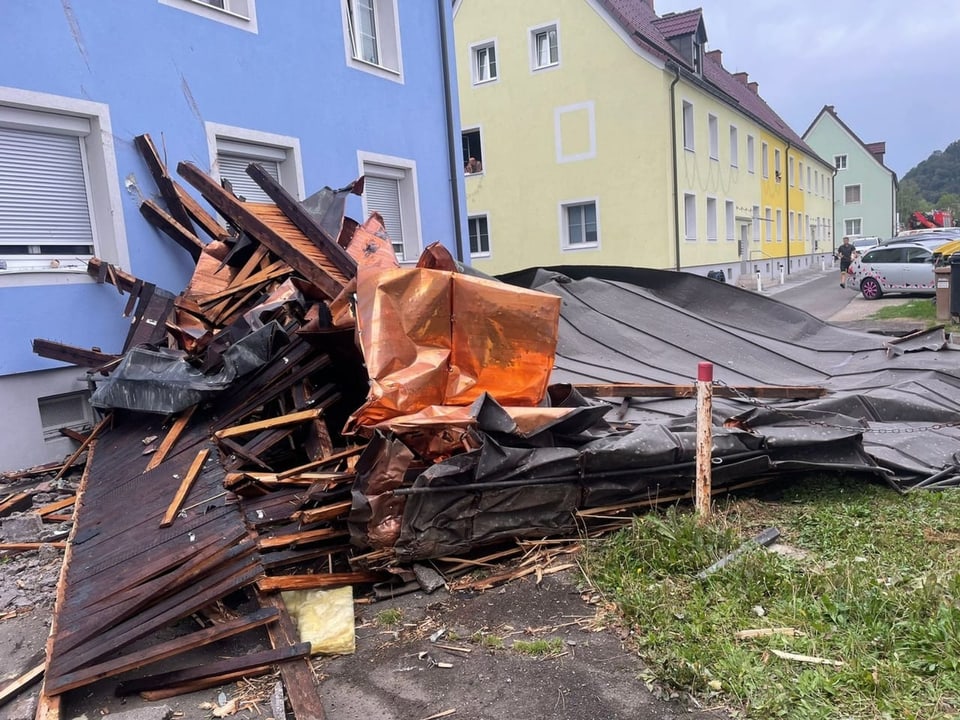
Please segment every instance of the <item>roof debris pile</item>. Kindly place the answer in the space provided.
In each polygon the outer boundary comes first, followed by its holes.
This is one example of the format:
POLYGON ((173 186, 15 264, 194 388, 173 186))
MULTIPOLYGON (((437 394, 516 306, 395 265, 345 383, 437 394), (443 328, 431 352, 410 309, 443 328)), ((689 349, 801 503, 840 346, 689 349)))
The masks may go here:
MULTIPOLYGON (((167 207, 144 200, 142 214, 193 256, 197 267, 187 288, 177 296, 95 258, 89 274, 129 296, 123 313, 133 318, 123 349, 113 354, 37 340, 36 353, 90 368, 94 404, 103 409, 81 482, 50 641, 44 693, 47 697, 137 669, 138 678, 122 687, 155 698, 207 687, 278 664, 296 715, 322 717, 312 674, 278 592, 362 585, 386 594, 411 583, 435 587, 476 566, 456 555, 517 539, 516 555, 541 538, 604 530, 627 510, 690 497, 695 465, 695 415, 689 379, 699 360, 712 359, 722 380, 714 407, 714 492, 725 492, 812 468, 865 471, 907 485, 940 473, 937 483, 958 479, 957 459, 939 445, 935 454, 912 452, 908 444, 863 442, 870 429, 938 424, 937 433, 957 447, 960 377, 954 355, 933 335, 900 343, 833 328, 752 293, 677 273, 588 268, 513 278, 514 286, 471 274, 438 245, 429 247, 415 268, 399 267, 379 215, 359 224, 343 215, 347 195, 362 192, 363 179, 298 202, 256 164, 247 171, 275 203, 248 203, 187 162, 177 170, 227 221, 227 231, 170 176, 147 135, 136 139, 167 207), (151 664, 262 625, 274 646, 268 651, 158 675, 151 664), (211 622, 186 636, 151 644, 143 640, 244 587, 253 590, 257 607, 225 622, 211 622)), ((557 559, 565 552, 552 547, 543 557, 557 559)))

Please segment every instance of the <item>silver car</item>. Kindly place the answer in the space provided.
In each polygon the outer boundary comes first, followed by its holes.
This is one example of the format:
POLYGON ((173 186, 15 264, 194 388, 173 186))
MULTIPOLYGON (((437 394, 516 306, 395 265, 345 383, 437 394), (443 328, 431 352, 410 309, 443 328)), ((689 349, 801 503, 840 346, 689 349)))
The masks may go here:
POLYGON ((936 289, 932 250, 920 243, 905 242, 875 247, 866 251, 851 264, 852 286, 860 291, 865 299, 872 300, 880 298, 885 294, 897 292, 933 295, 936 289))

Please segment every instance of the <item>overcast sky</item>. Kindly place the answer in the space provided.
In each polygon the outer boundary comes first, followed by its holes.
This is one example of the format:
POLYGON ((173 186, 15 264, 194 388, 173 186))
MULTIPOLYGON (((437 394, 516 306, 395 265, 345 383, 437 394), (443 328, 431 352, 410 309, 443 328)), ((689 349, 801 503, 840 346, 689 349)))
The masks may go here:
POLYGON ((723 65, 730 73, 744 71, 759 84, 760 95, 801 136, 825 104, 833 104, 838 115, 865 143, 886 141, 885 164, 901 177, 916 164, 960 138, 960 0, 654 0, 658 15, 702 7, 709 48, 723 50, 723 65))

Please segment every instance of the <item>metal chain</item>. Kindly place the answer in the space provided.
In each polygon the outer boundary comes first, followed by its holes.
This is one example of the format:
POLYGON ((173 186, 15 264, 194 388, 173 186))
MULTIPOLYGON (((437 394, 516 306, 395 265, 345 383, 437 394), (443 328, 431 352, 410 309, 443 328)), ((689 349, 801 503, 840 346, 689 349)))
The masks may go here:
POLYGON ((944 423, 938 423, 921 427, 875 428, 859 426, 850 426, 834 424, 810 419, 779 407, 765 404, 758 399, 747 395, 735 387, 720 380, 714 380, 713 385, 726 387, 737 398, 757 407, 773 411, 784 416, 812 426, 818 426, 826 428, 863 433, 892 434, 902 434, 922 432, 960 426, 960 421, 944 423))

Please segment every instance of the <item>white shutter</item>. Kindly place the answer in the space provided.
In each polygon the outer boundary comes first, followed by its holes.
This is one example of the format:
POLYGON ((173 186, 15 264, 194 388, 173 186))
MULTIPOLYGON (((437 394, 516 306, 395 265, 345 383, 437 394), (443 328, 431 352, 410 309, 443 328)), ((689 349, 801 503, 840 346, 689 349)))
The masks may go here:
POLYGON ((399 179, 366 175, 364 183, 364 194, 369 214, 376 211, 383 217, 384 224, 398 258, 404 259, 404 252, 399 179))
POLYGON ((280 170, 279 163, 274 160, 260 159, 220 154, 217 159, 220 178, 225 178, 230 181, 235 194, 244 198, 248 201, 269 203, 273 201, 246 172, 247 167, 252 163, 259 163, 269 175, 279 183, 280 179, 280 170))
POLYGON ((0 127, 0 255, 73 254, 93 254, 94 242, 81 140, 75 135, 56 134, 0 127))

